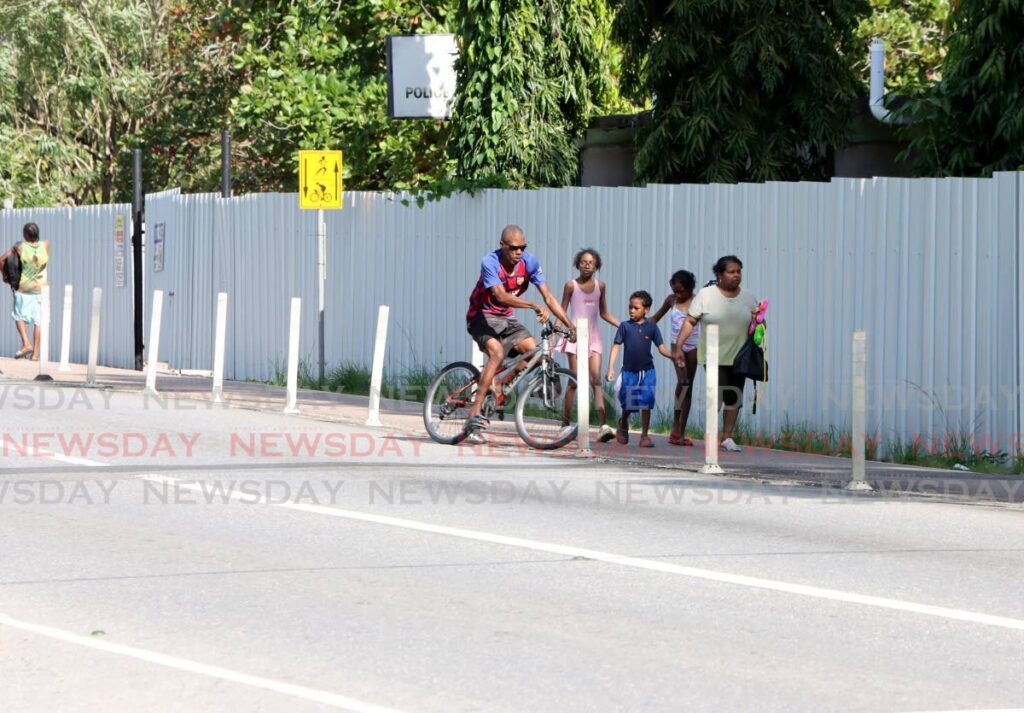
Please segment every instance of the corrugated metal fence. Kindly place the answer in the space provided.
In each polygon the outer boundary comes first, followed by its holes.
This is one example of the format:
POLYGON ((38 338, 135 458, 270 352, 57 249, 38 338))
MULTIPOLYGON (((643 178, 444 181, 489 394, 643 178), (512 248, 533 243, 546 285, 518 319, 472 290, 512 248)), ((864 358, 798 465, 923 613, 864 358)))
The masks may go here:
MULTIPOLYGON (((1021 173, 1003 173, 991 179, 882 179, 748 185, 695 185, 495 191, 440 200, 419 208, 386 194, 348 193, 343 211, 328 212, 327 364, 370 364, 377 304, 392 306, 386 374, 395 379, 410 370, 470 357, 463 314, 484 253, 496 247, 502 226, 515 222, 524 228, 531 251, 540 257, 555 296, 575 273, 571 258, 580 247, 593 246, 602 253, 609 308, 621 317, 630 291, 646 288, 660 303, 673 270, 690 269, 703 284, 720 254, 737 254, 744 262, 744 288, 771 301, 769 347, 772 377, 757 415, 747 420, 757 431, 778 432, 786 423, 843 428, 849 423, 852 331, 866 329, 869 348, 868 430, 886 438, 964 432, 989 440, 991 450, 1012 450, 1021 431, 1024 334, 1021 173)), ((316 365, 316 213, 299 211, 294 194, 251 195, 225 200, 213 195, 182 196, 175 191, 147 196, 147 289, 167 292, 161 358, 182 369, 210 368, 216 292, 230 293, 226 378, 269 379, 286 357, 289 298, 303 297, 302 354, 310 368, 316 365), (153 240, 163 237, 163 270, 154 271, 153 240)), ((73 358, 84 358, 85 288, 113 278, 113 217, 129 208, 115 207, 0 213, 8 243, 30 213, 55 243, 54 285, 56 325, 61 284, 70 279, 78 291, 73 358)), ((125 317, 104 336, 116 348, 101 357, 115 365, 131 364, 130 287, 117 290, 104 312, 125 317)), ((673 381, 665 361, 659 403, 669 405, 673 381)), ((606 345, 613 330, 602 324, 606 345)), ((10 352, 10 333, 0 343, 10 352)))

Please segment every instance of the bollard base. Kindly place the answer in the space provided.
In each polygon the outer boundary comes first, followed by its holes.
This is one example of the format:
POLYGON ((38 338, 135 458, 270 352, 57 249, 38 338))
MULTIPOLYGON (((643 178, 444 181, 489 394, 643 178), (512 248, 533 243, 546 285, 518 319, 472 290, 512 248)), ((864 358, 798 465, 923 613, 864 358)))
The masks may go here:
POLYGON ((51 382, 54 380, 53 377, 47 374, 39 374, 32 380, 42 382, 51 382))
POLYGON ((364 425, 371 427, 384 427, 384 425, 379 418, 368 418, 364 425))
POLYGON ((574 453, 574 457, 583 458, 593 458, 595 454, 589 447, 584 449, 579 449, 574 453))
POLYGON ((844 490, 862 492, 870 492, 875 489, 865 480, 851 480, 844 488, 844 490))
POLYGON ((159 397, 158 391, 154 388, 148 387, 143 388, 143 394, 147 396, 154 397, 159 397))
POLYGON ((287 406, 283 409, 283 413, 288 414, 296 414, 300 413, 298 406, 287 406))
POLYGON ((699 470, 703 474, 724 474, 724 470, 717 464, 706 464, 699 470))

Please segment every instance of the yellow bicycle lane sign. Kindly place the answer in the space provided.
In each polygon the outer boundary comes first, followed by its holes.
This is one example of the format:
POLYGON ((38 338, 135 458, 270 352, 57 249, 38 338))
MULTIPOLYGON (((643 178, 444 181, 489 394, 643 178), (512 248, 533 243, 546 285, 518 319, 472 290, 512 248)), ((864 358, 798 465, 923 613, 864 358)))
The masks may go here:
POLYGON ((324 151, 304 150, 299 152, 299 196, 301 209, 342 209, 342 151, 324 151))

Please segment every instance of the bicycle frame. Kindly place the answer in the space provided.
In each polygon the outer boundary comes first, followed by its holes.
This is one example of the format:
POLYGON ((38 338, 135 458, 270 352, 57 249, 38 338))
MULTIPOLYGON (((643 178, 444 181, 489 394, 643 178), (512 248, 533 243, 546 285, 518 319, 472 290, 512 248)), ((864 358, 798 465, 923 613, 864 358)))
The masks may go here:
MULTIPOLYGON (((551 355, 551 335, 541 336, 541 344, 511 360, 505 361, 500 372, 494 378, 501 383, 501 389, 503 394, 511 393, 521 381, 534 371, 541 361, 553 365, 555 364, 551 355), (524 368, 514 378, 507 382, 500 381, 513 372, 523 360, 529 360, 524 368)), ((546 407, 551 408, 550 397, 547 389, 543 389, 543 396, 546 407)))

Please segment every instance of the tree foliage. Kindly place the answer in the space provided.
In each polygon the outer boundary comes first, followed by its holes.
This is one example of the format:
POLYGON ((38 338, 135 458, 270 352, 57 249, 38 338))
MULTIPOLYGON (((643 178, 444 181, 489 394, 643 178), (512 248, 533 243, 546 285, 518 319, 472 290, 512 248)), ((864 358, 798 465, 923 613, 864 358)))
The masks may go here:
POLYGON ((997 170, 1016 170, 1024 165, 1024 6, 1024 0, 961 0, 954 6, 949 19, 950 31, 946 41, 947 52, 940 81, 924 88, 899 112, 902 120, 909 122, 899 133, 908 143, 907 154, 913 158, 918 172, 927 175, 986 176, 997 170))
POLYGON ((860 89, 849 58, 854 50, 854 29, 869 9, 866 0, 694 0, 686 2, 662 2, 655 0, 618 0, 619 9, 614 32, 624 46, 626 57, 624 84, 634 102, 655 101, 650 125, 641 137, 636 166, 641 180, 661 182, 725 182, 812 178, 826 175, 830 147, 841 143, 848 124, 851 101, 860 89))
POLYGON ((0 191, 14 197, 17 205, 111 201, 116 195, 118 166, 127 147, 126 140, 141 129, 158 104, 162 55, 158 42, 165 25, 164 5, 161 0, 82 0, 72 3, 47 0, 39 2, 17 2, 0 5, 0 182, 0 191))
POLYGON ((872 39, 878 37, 886 42, 886 91, 902 93, 939 78, 945 51, 943 39, 950 8, 949 0, 870 0, 872 12, 859 23, 855 34, 857 45, 855 52, 857 71, 866 87, 869 83, 870 71, 869 47, 872 39))
POLYGON ((498 182, 512 186, 556 186, 572 184, 578 175, 578 145, 591 115, 611 97, 606 56, 601 51, 601 0, 458 0, 457 29, 461 44, 457 68, 461 79, 455 105, 451 154, 457 162, 456 174, 465 181, 498 182))
POLYGON ((239 156, 244 163, 238 174, 243 189, 257 190, 296 189, 295 160, 298 149, 337 148, 344 150, 346 186, 362 190, 418 188, 448 174, 450 166, 444 151, 449 126, 433 120, 394 121, 388 120, 385 41, 388 35, 417 32, 444 32, 448 24, 445 2, 408 0, 278 0, 249 3, 237 13, 242 38, 234 62, 243 82, 231 106, 231 120, 240 137, 239 156))

